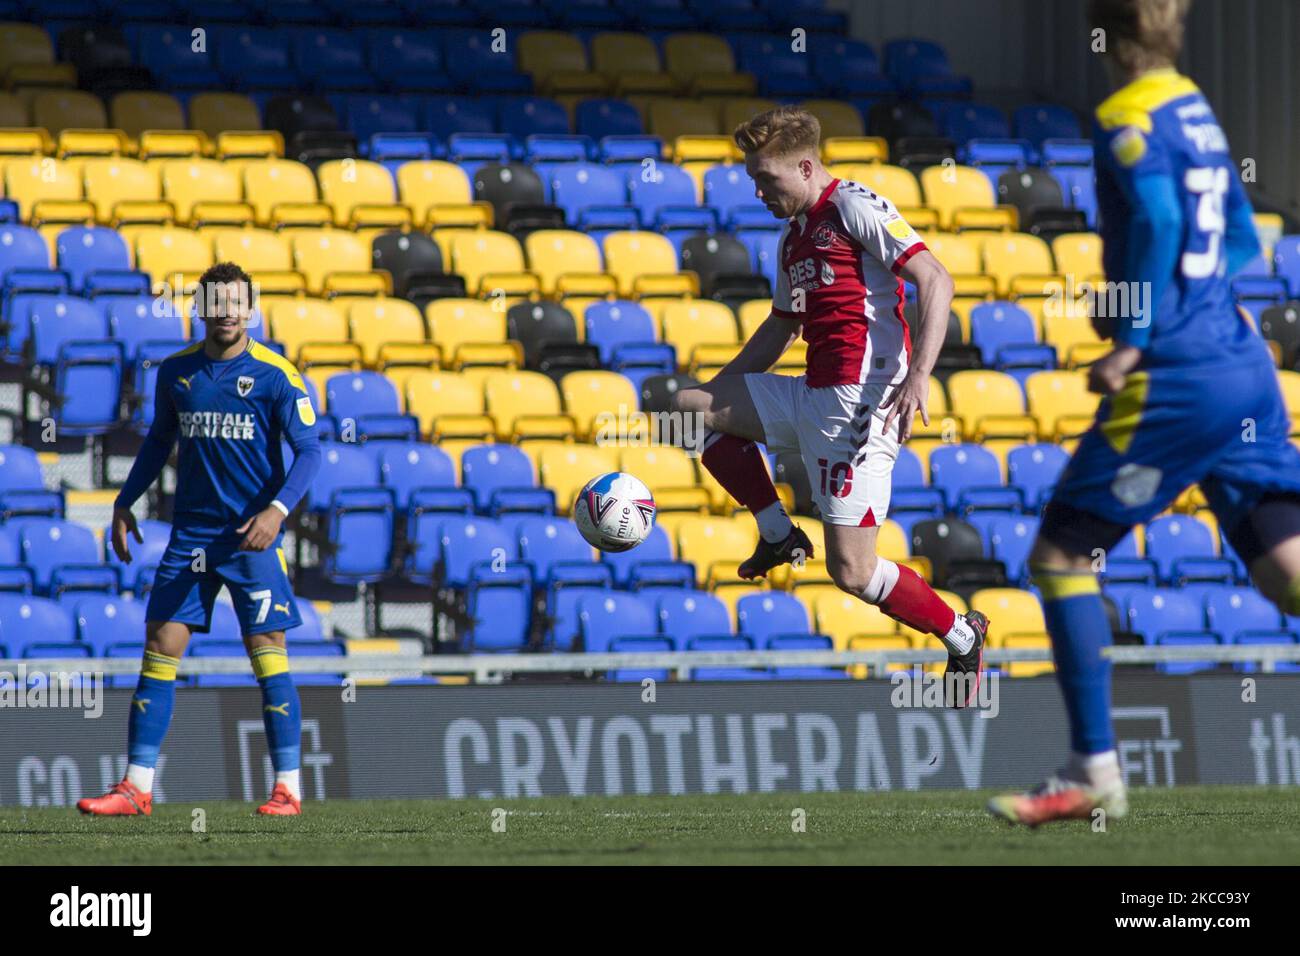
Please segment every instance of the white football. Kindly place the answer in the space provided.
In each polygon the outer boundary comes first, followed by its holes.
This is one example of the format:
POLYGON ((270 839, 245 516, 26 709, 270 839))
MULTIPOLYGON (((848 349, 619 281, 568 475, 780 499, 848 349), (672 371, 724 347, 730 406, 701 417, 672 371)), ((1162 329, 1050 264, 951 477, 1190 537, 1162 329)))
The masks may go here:
POLYGON ((649 488, 636 477, 627 473, 613 472, 596 477, 586 484, 579 493, 573 509, 574 521, 583 537, 594 547, 607 552, 627 551, 642 542, 653 528, 656 511, 656 506, 649 488))

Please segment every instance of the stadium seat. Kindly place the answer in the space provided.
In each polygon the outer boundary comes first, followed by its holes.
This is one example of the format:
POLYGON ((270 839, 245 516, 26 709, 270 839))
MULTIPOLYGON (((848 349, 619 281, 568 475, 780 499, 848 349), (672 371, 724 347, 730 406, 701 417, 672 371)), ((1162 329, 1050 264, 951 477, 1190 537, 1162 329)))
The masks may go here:
POLYGON ((602 594, 588 596, 578 601, 577 608, 581 649, 591 653, 607 653, 613 640, 628 637, 658 636, 653 608, 635 594, 610 591, 602 594))

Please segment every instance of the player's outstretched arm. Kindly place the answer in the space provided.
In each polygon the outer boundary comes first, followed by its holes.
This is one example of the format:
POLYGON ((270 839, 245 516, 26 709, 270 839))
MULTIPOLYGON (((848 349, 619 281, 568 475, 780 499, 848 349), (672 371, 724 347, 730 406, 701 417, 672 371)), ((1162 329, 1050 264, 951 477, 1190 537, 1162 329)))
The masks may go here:
POLYGON ((919 330, 907 375, 881 405, 889 409, 884 426, 889 429, 896 418, 899 424, 900 441, 906 441, 910 437, 915 414, 919 412, 925 425, 929 425, 928 408, 929 379, 946 335, 954 288, 952 277, 935 256, 925 249, 909 257, 898 272, 917 287, 919 330))
POLYGON ((799 336, 799 324, 796 320, 784 318, 771 313, 768 318, 758 327, 739 353, 719 371, 717 375, 756 373, 765 372, 773 366, 799 336))

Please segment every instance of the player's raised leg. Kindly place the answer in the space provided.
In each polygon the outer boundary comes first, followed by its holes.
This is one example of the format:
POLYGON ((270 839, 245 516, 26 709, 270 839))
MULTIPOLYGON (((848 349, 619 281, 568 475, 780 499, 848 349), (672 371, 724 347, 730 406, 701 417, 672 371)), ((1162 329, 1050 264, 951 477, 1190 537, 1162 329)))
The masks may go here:
POLYGON ((128 723, 128 763, 126 776, 105 795, 80 800, 77 805, 80 812, 96 815, 151 815, 153 782, 158 757, 174 710, 176 671, 191 635, 189 626, 180 622, 149 621, 140 678, 131 701, 128 723))
MULTIPOLYGON (((753 555, 741 564, 739 573, 742 578, 761 577, 780 564, 813 557, 813 547, 806 534, 795 526, 780 501, 757 442, 766 441, 772 428, 767 428, 751 394, 751 382, 772 380, 775 387, 792 387, 796 381, 785 376, 768 375, 721 374, 708 383, 678 392, 674 406, 678 412, 697 416, 706 434, 701 451, 701 463, 733 498, 752 512, 758 525, 760 541, 753 555)), ((786 400, 787 406, 794 401, 793 392, 786 400)))

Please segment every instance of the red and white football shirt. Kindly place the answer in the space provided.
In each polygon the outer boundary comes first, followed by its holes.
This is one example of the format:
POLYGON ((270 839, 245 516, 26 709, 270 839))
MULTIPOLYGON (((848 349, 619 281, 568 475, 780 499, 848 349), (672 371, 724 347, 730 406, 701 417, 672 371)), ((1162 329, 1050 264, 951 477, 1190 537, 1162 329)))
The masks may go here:
POLYGON ((772 310, 777 316, 802 322, 802 336, 808 344, 806 383, 810 388, 855 383, 897 383, 906 375, 911 349, 911 335, 903 314, 904 292, 898 273, 907 260, 927 247, 890 201, 856 182, 834 179, 808 212, 786 222, 778 245, 780 265, 772 310))

